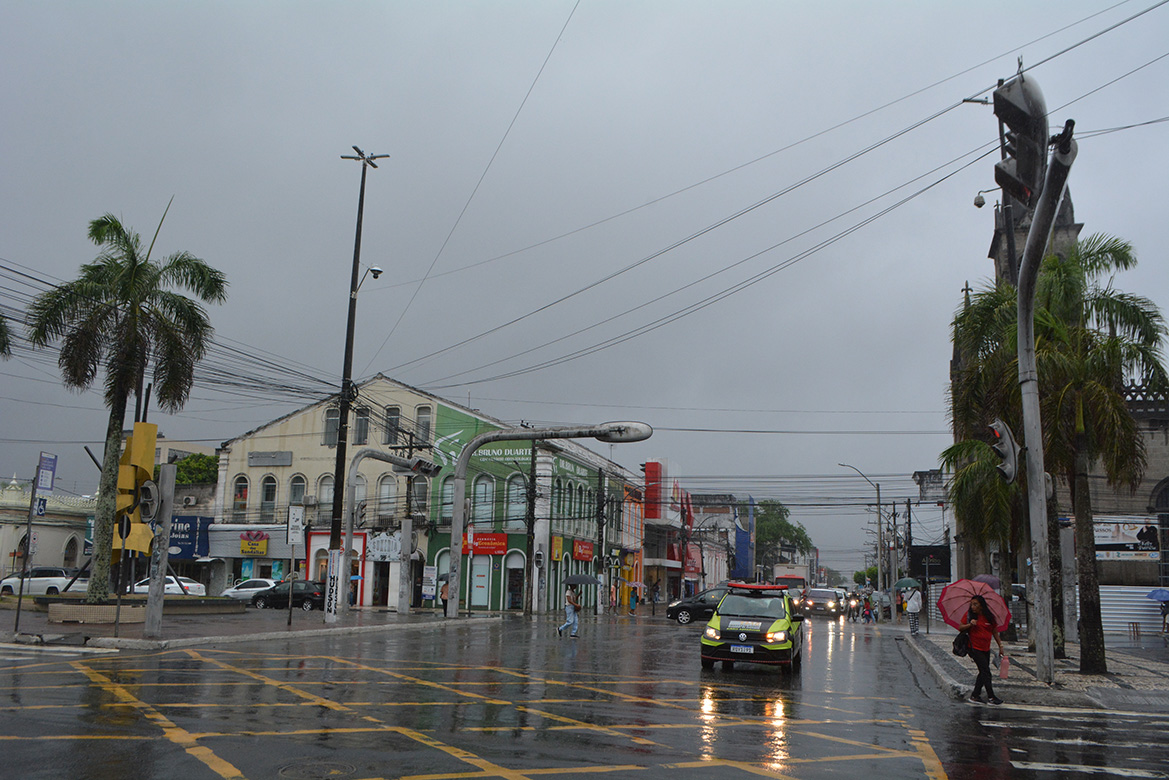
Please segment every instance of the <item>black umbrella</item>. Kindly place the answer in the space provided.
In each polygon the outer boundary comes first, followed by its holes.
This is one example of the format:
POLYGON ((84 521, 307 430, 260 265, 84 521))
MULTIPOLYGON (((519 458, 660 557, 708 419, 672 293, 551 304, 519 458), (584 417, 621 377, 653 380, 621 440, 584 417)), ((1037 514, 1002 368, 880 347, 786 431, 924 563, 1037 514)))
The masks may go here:
POLYGON ((449 578, 449 571, 441 573, 437 577, 437 581, 442 582, 446 582, 449 578))
POLYGON ((591 575, 583 574, 576 574, 565 577, 565 584, 570 585, 600 585, 601 583, 599 579, 591 575))

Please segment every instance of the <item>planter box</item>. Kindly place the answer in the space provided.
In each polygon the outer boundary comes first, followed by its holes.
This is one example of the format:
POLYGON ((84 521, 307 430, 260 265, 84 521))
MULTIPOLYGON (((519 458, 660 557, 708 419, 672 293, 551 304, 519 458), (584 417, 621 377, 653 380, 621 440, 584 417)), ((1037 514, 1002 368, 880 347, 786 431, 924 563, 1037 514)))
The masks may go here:
MULTIPOLYGON (((104 624, 114 623, 117 606, 113 604, 92 605, 80 603, 50 603, 48 609, 48 622, 65 623, 104 624)), ((130 605, 123 603, 119 617, 121 623, 144 623, 146 618, 146 606, 130 605)))

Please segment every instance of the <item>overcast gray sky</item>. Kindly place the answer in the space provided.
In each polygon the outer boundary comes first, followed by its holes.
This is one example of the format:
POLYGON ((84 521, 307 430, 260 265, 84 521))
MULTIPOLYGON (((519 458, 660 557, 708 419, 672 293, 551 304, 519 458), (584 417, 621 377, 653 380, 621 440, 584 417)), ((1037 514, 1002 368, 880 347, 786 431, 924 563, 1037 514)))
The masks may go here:
MULTIPOLYGON (((189 250, 229 275, 231 299, 210 311, 221 344, 304 372, 299 395, 249 388, 257 377, 292 383, 250 360, 217 349, 213 363, 237 374, 244 389, 201 381, 185 412, 153 416, 165 435, 216 444, 322 395, 340 378, 360 165, 339 158, 353 146, 391 156, 368 176, 362 260, 386 272, 361 288, 354 366, 360 378, 381 372, 509 421, 558 424, 641 418, 658 430, 649 442, 612 448, 612 457, 634 470, 648 457, 669 458, 688 489, 783 499, 809 530, 828 565, 850 572, 861 564, 871 487, 838 462, 852 463, 881 484, 885 500, 916 497, 911 472, 935 467, 945 445, 950 323, 965 283, 984 284, 994 273, 987 255, 997 192, 977 211, 974 194, 992 187, 997 126, 990 107, 959 101, 983 97, 1022 60, 1046 96, 1053 129, 1074 117, 1081 150, 1069 180, 1078 222, 1133 241, 1142 265, 1115 282, 1169 309, 1166 122, 1098 135, 1094 133, 1169 117, 1169 9, 1156 2, 620 2, 582 1, 297 3, 5 2, 1 6, 0 306, 7 317, 22 317, 28 294, 75 275, 97 252, 85 237, 88 221, 110 211, 148 238, 174 195, 156 251, 189 250)), ((106 425, 100 394, 62 391, 54 355, 19 352, 0 366, 0 473, 30 477, 41 449, 59 454, 61 488, 91 494, 98 475, 81 446, 97 450, 106 425)), ((915 509, 915 541, 941 538, 941 509, 915 509)))

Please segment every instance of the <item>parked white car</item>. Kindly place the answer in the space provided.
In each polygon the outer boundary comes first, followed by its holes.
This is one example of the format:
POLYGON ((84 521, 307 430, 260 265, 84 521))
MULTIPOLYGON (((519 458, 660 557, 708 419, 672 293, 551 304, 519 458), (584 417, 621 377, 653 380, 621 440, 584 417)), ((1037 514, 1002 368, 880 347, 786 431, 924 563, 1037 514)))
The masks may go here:
POLYGON ((253 596, 262 591, 277 585, 277 580, 262 578, 251 578, 239 582, 223 591, 220 596, 248 602, 251 602, 253 596))
MULTIPOLYGON (((185 595, 200 596, 206 596, 206 589, 203 584, 184 577, 180 577, 182 585, 186 587, 185 595)), ((184 595, 184 590, 174 576, 167 575, 164 594, 169 595, 184 595)), ((147 594, 149 590, 149 579, 144 579, 134 585, 133 594, 147 594)))
MULTIPOLYGON (((23 594, 28 595, 56 595, 64 591, 66 586, 78 571, 70 568, 33 566, 30 571, 29 576, 24 583, 23 594)), ((18 572, 0 580, 0 595, 15 595, 21 592, 20 584, 22 575, 18 572)), ((88 586, 88 574, 82 574, 67 592, 71 594, 84 594, 88 586)))

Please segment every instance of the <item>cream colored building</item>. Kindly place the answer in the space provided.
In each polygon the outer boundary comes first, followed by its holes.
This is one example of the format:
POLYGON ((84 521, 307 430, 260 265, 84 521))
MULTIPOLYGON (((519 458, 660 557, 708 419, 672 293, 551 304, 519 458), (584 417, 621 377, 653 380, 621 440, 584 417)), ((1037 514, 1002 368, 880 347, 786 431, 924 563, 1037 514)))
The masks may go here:
MULTIPOLYGON (((468 571, 462 596, 472 609, 521 609, 529 561, 526 525, 529 479, 536 485, 534 550, 543 562, 532 603, 559 609, 558 592, 565 575, 606 570, 604 559, 622 555, 639 566, 620 569, 622 577, 640 576, 641 522, 640 489, 622 467, 570 440, 536 444, 534 469, 532 442, 499 443, 479 450, 472 459, 467 486, 471 531, 464 545, 468 571), (600 518, 606 521, 604 540, 600 537, 600 518)), ((407 580, 413 583, 413 606, 434 605, 434 594, 422 573, 431 566, 445 572, 449 562, 453 467, 462 447, 478 434, 510 427, 501 421, 380 375, 360 384, 349 424, 347 461, 366 447, 408 458, 418 456, 442 467, 438 477, 424 478, 397 473, 389 463, 366 457, 360 464, 355 492, 357 510, 352 553, 356 603, 363 605, 397 604, 402 518, 414 518, 409 543, 416 549, 407 580)), ((212 592, 240 577, 284 575, 289 551, 282 533, 290 515, 302 512, 310 528, 303 545, 293 550, 298 575, 321 581, 324 575, 332 516, 336 459, 338 411, 335 397, 303 408, 224 443, 219 450, 219 475, 212 531, 212 592), (265 533, 272 554, 255 554, 256 539, 242 538, 254 524, 252 537, 265 533), (233 537, 218 538, 227 525, 233 537)))
MULTIPOLYGON (((37 539, 31 565, 79 567, 86 561, 85 542, 88 523, 94 515, 96 500, 92 498, 59 495, 51 493, 41 496, 45 498, 45 515, 33 517, 32 529, 37 539)), ((0 550, 3 554, 3 560, 0 564, 0 577, 23 569, 31 495, 28 481, 20 482, 14 477, 0 492, 0 550)))

